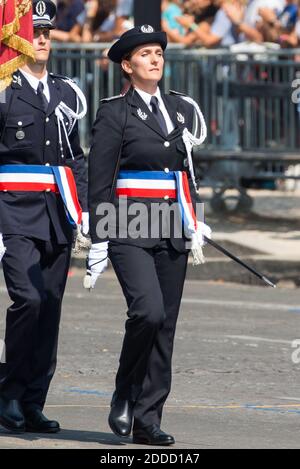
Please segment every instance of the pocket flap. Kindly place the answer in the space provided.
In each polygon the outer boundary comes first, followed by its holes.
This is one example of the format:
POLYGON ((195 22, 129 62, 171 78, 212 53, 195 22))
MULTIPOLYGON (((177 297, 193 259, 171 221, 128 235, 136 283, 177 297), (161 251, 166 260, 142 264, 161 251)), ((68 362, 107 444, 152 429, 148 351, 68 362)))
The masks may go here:
POLYGON ((12 127, 14 128, 25 127, 29 125, 34 123, 34 116, 32 115, 23 115, 17 116, 13 115, 15 116, 9 116, 6 123, 6 127, 12 127))

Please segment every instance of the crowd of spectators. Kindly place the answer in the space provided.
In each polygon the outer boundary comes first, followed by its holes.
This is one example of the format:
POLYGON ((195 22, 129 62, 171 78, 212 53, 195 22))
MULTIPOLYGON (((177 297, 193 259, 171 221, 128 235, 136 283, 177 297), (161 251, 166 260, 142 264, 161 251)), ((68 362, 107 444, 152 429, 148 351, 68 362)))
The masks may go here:
MULTIPOLYGON (((203 47, 207 48, 228 47, 244 42, 261 43, 273 43, 278 44, 282 47, 298 47, 300 40, 300 0, 162 0, 162 27, 167 33, 170 42, 182 44, 187 47, 203 47)), ((111 42, 118 38, 121 34, 133 26, 133 0, 57 0, 58 11, 56 21, 57 29, 53 31, 52 38, 57 41, 74 42, 111 42)))

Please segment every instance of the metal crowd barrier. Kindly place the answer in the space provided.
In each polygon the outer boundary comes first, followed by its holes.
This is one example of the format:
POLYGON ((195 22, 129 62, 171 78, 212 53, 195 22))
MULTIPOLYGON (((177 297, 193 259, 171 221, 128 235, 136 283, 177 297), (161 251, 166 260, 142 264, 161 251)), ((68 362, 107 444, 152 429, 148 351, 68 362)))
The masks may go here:
MULTIPOLYGON (((186 93, 200 103, 208 126, 208 138, 204 145, 195 152, 198 174, 202 185, 207 185, 215 188, 217 198, 228 189, 233 187, 242 190, 253 180, 300 179, 298 168, 300 163, 300 61, 300 50, 282 50, 262 52, 244 52, 232 53, 225 49, 212 50, 198 49, 184 49, 179 46, 171 46, 166 53, 165 73, 162 86, 166 92, 171 89, 186 93), (299 104, 292 101, 293 96, 299 99, 299 104), (293 81, 299 78, 299 83, 293 81)), ((101 98, 120 94, 124 84, 119 67, 109 62, 105 55, 108 44, 63 44, 54 43, 51 61, 51 68, 53 72, 69 76, 76 80, 86 95, 88 103, 88 116, 80 123, 81 141, 87 152, 90 144, 91 129, 101 98)))

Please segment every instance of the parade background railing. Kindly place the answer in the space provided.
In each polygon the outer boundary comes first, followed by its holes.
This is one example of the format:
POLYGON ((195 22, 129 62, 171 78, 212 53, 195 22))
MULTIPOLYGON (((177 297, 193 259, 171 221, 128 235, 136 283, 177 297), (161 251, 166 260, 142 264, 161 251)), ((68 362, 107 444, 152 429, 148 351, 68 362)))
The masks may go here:
MULTIPOLYGON (((249 209, 252 202, 247 193, 247 188, 251 187, 276 189, 276 181, 300 179, 300 60, 300 50, 270 50, 266 47, 254 48, 246 46, 233 53, 225 49, 212 50, 202 49, 184 49, 180 46, 171 46, 166 53, 166 67, 162 85, 166 93, 171 89, 187 94, 200 103, 208 126, 208 137, 204 145, 195 152, 196 169, 200 185, 212 187, 215 191, 211 203, 215 210, 225 210, 224 195, 227 189, 234 188, 238 190, 238 208, 249 209)), ((105 57, 108 44, 68 44, 54 43, 50 68, 55 73, 69 76, 76 80, 87 97, 88 105, 88 115, 80 124, 81 142, 87 154, 89 148, 92 124, 102 98, 120 94, 125 85, 119 66, 113 64, 105 57)))

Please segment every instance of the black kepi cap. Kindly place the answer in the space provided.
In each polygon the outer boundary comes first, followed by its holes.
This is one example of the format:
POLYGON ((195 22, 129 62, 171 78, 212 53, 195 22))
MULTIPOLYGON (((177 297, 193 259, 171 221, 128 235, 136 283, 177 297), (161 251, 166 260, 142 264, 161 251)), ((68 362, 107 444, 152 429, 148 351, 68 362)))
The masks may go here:
POLYGON ((45 28, 52 29, 54 28, 53 19, 56 13, 56 6, 54 2, 50 0, 33 0, 33 28, 45 28))
POLYGON ((156 43, 160 44, 163 50, 165 50, 168 42, 166 33, 161 31, 156 32, 152 26, 148 25, 143 25, 131 29, 123 34, 118 41, 113 44, 108 53, 109 58, 116 63, 121 63, 123 58, 137 47, 145 44, 156 43))

